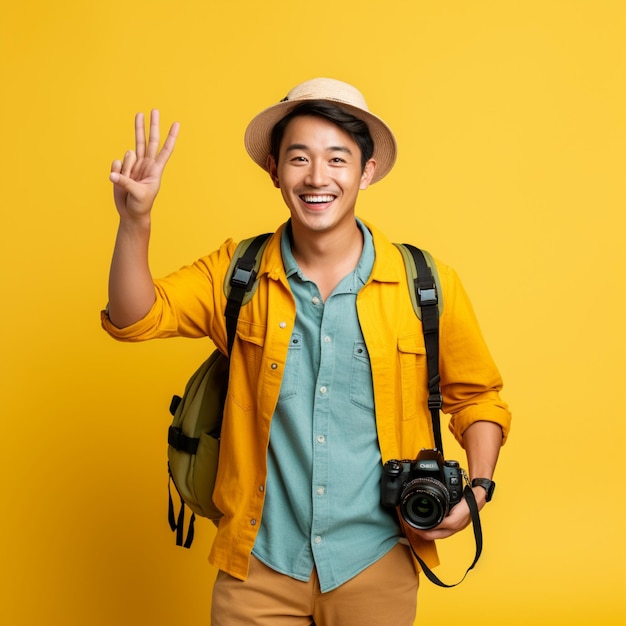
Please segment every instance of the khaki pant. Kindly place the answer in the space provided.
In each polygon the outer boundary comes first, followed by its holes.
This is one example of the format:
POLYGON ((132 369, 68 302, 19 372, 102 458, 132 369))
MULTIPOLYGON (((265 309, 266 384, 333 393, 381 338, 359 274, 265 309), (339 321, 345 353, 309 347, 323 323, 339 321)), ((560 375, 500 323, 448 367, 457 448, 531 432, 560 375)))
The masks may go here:
POLYGON ((409 548, 399 543, 385 556, 355 577, 332 591, 322 594, 315 570, 308 582, 298 581, 274 571, 252 556, 249 575, 247 581, 240 581, 220 571, 214 584, 211 622, 212 626, 412 626, 415 618, 417 601, 418 579, 409 548))

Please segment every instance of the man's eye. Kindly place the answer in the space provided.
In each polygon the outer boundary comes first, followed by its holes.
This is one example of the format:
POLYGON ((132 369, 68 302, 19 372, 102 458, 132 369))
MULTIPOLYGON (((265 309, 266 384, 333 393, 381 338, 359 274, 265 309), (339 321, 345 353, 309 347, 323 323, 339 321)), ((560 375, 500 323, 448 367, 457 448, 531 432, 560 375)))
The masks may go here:
POLYGON ((343 158, 339 157, 335 157, 330 161, 333 163, 344 163, 346 162, 343 158))

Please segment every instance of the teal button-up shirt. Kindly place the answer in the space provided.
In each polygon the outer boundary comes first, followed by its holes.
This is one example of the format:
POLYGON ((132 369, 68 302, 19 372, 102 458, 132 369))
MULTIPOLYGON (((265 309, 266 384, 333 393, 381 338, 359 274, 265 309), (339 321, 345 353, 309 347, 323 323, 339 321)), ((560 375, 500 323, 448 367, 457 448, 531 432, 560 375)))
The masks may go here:
POLYGON ((262 521, 252 554, 271 568, 299 580, 308 580, 315 566, 323 592, 330 591, 350 579, 387 553, 399 540, 398 526, 389 513, 382 509, 379 502, 382 465, 375 420, 372 375, 368 353, 357 316, 356 297, 372 271, 375 255, 371 232, 359 222, 364 238, 364 248, 357 268, 342 280, 325 303, 316 285, 304 276, 292 254, 288 227, 282 234, 281 249, 287 277, 296 302, 296 320, 291 339, 278 403, 271 425, 265 502, 262 521))

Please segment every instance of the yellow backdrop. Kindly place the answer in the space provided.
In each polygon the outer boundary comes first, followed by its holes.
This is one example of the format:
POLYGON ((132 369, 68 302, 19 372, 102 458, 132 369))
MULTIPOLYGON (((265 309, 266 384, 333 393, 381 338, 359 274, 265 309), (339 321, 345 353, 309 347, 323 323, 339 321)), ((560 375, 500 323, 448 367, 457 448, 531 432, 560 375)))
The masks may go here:
MULTIPOLYGON (((211 348, 210 343, 176 340, 131 346, 113 342, 98 327, 117 219, 107 178, 110 162, 133 144, 133 113, 159 106, 164 122, 181 121, 181 133, 156 209, 152 256, 155 274, 170 271, 213 249, 228 236, 243 237, 272 228, 287 216, 278 193, 245 153, 241 136, 249 119, 300 80, 330 75, 360 86, 370 104, 396 131, 400 149, 398 165, 388 178, 363 193, 359 211, 394 239, 416 242, 458 269, 474 302, 486 336, 505 379, 504 395, 514 411, 514 427, 498 468, 496 497, 484 512, 485 554, 461 587, 443 591, 423 581, 417 623, 488 625, 622 624, 626 620, 623 461, 624 320, 626 117, 626 9, 621 0, 511 0, 288 2, 194 0, 109 3, 74 0, 26 1, 3 7, 0 21, 1 71, 2 283, 1 287, 3 492, 0 519, 0 622, 8 625, 207 625, 213 573, 206 560, 213 529, 200 522, 192 550, 176 549, 167 524, 166 436, 169 399, 211 348)), ((473 543, 470 531, 441 545, 443 578, 456 579, 472 558, 473 543)), ((449 441, 446 456, 460 455, 449 441)))

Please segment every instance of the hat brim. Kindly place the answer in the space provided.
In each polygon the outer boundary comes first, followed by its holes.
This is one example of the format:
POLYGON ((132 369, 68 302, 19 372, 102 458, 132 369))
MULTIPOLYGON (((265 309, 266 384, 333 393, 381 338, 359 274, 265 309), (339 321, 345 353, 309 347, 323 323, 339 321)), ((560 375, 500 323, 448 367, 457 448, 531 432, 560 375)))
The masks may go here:
MULTIPOLYGON (((267 171, 267 159, 271 149, 271 134, 275 125, 295 108, 307 100, 300 100, 283 101, 264 110, 252 119, 245 132, 244 143, 247 151, 251 158, 261 167, 267 171)), ((397 155, 397 146, 395 138, 391 130, 380 118, 369 112, 341 101, 324 98, 323 99, 335 103, 366 123, 374 143, 374 151, 372 157, 376 162, 376 169, 371 184, 377 182, 387 175, 395 163, 397 155)))

